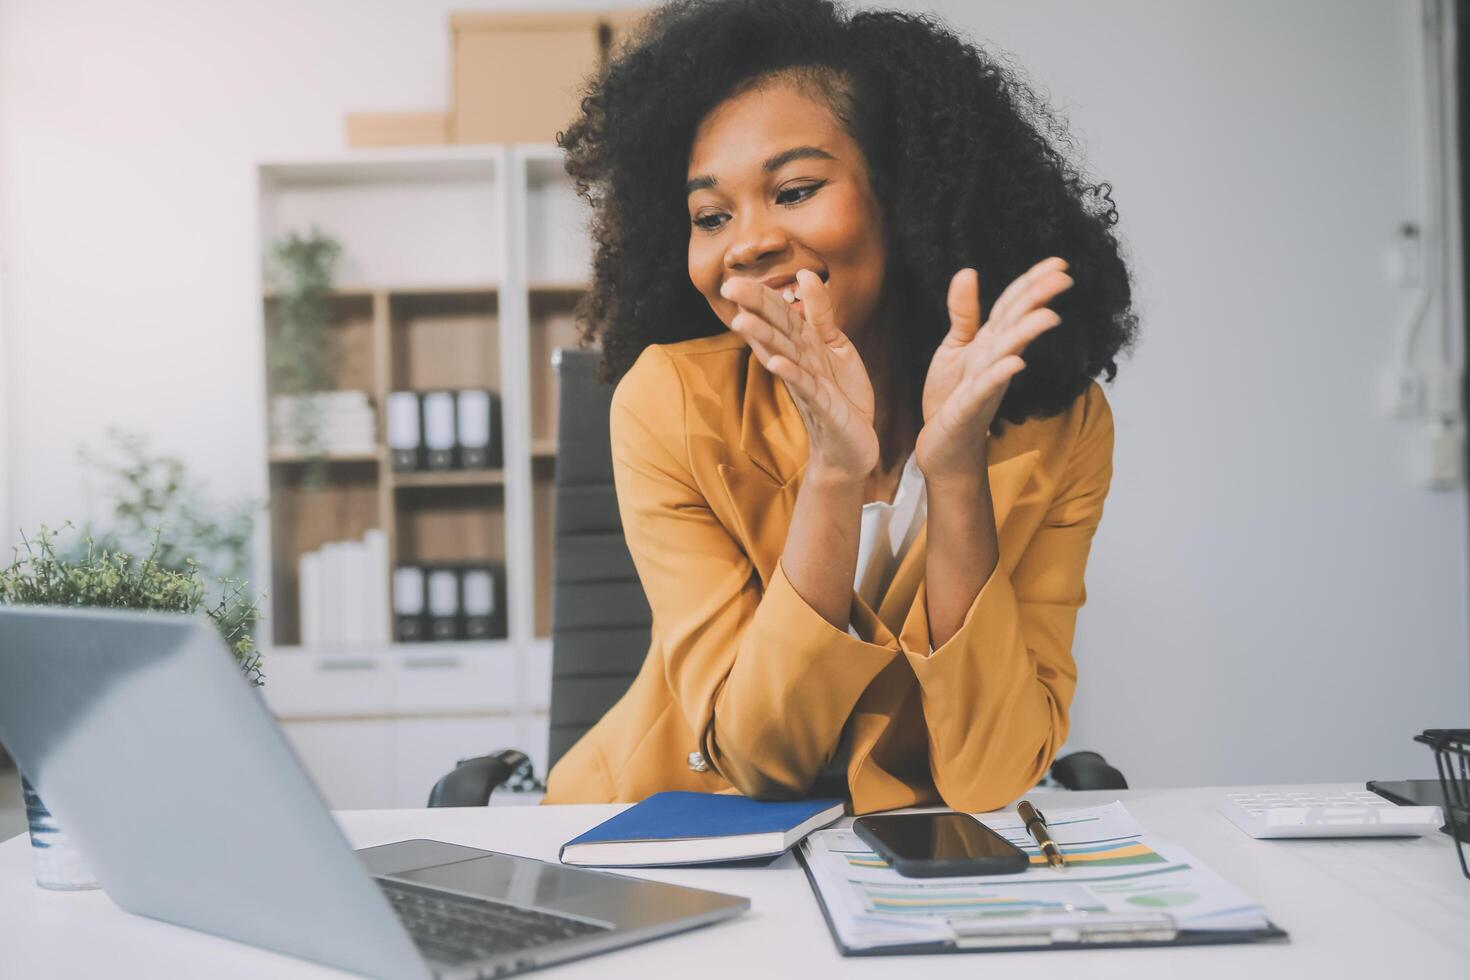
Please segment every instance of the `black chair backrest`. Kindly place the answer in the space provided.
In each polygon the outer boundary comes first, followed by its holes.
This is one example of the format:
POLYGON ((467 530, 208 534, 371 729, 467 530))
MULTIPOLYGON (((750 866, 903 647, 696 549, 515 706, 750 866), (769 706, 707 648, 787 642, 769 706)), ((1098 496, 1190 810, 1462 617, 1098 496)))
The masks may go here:
POLYGON ((651 612, 624 540, 613 480, 608 420, 613 387, 595 379, 600 352, 560 348, 556 353, 559 381, 558 451, 555 475, 555 512, 549 764, 553 765, 626 691, 645 660, 650 640, 651 612))

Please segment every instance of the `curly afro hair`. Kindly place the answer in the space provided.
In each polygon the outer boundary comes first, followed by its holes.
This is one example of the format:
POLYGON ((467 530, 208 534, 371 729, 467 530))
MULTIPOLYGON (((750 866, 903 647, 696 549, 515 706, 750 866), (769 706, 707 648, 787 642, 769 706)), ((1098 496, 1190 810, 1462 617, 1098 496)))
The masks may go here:
POLYGON ((883 289, 886 309, 903 310, 902 326, 889 331, 892 376, 916 420, 924 373, 949 324, 946 302, 949 280, 962 266, 978 269, 983 310, 988 310, 1005 286, 1042 258, 1056 254, 1068 260, 1075 285, 1051 303, 1063 322, 1028 345, 1025 370, 1013 379, 997 414, 997 424, 1060 414, 1100 375, 1114 379, 1117 355, 1131 347, 1137 330, 1129 272, 1112 228, 1119 218, 1108 183, 1089 184, 1061 151, 1073 145, 1064 125, 1014 70, 961 38, 932 16, 888 11, 849 12, 830 0, 671 0, 652 11, 620 54, 587 84, 578 118, 558 138, 577 191, 592 207, 593 281, 577 312, 585 341, 603 344, 603 380, 617 380, 647 346, 719 334, 726 328, 684 272, 690 232, 685 185, 695 130, 712 108, 775 75, 812 81, 865 154, 873 189, 883 211, 888 258, 883 289))

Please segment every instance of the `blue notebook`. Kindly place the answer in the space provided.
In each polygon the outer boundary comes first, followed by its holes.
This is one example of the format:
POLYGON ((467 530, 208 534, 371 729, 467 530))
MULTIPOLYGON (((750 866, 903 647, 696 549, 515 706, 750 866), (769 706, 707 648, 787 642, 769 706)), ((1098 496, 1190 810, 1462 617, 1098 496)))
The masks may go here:
POLYGON ((636 867, 699 864, 747 860, 778 856, 809 834, 844 815, 845 802, 835 799, 765 802, 734 795, 671 791, 657 793, 563 845, 559 857, 564 864, 605 867, 636 867))

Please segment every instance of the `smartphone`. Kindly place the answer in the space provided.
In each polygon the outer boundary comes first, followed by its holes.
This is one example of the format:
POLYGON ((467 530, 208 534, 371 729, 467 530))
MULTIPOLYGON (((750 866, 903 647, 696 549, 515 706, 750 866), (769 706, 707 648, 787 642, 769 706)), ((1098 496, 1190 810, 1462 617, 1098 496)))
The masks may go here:
POLYGON ((1366 789, 1398 805, 1405 806, 1438 806, 1445 810, 1445 799, 1439 779, 1416 779, 1400 781, 1383 781, 1371 780, 1366 783, 1366 789))
POLYGON ((889 862, 899 874, 909 877, 937 877, 1017 873, 1029 868, 1029 860, 1025 852, 973 817, 963 813, 943 812, 912 814, 866 816, 855 820, 854 829, 858 836, 889 862))

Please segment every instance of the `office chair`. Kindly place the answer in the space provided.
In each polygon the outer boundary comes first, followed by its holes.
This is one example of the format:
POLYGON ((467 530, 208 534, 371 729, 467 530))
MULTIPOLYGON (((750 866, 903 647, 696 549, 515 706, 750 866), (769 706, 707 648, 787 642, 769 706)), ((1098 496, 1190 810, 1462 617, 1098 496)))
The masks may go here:
MULTIPOLYGON (((555 514, 552 607, 553 650, 547 770, 628 690, 649 649, 652 615, 623 537, 613 478, 608 426, 613 387, 596 381, 599 352, 560 348, 552 356, 559 379, 558 440, 554 490, 555 514)), ((514 750, 463 761, 433 787, 428 806, 485 806, 493 789, 512 780, 533 784, 528 759, 514 750)))
MULTIPOLYGON (((548 767, 552 765, 611 708, 632 683, 648 651, 652 615, 623 536, 614 485, 608 425, 613 387, 596 381, 600 352, 559 348, 553 355, 560 379, 558 453, 556 461, 551 693, 548 767)), ((493 789, 508 782, 531 785, 529 760, 514 750, 466 760, 433 787, 428 806, 485 806, 493 789)), ((1050 779, 1068 789, 1127 789, 1125 777, 1095 752, 1076 752, 1054 761, 1050 779)))

